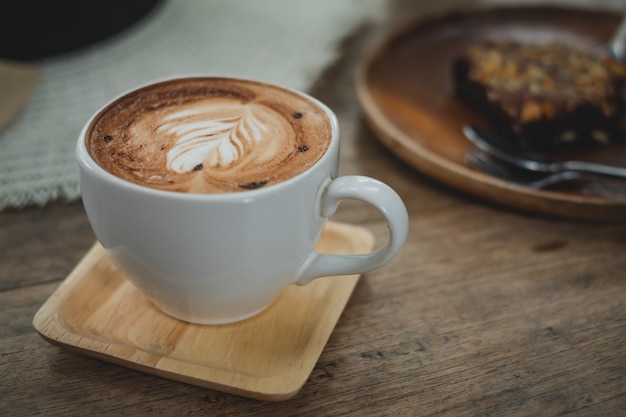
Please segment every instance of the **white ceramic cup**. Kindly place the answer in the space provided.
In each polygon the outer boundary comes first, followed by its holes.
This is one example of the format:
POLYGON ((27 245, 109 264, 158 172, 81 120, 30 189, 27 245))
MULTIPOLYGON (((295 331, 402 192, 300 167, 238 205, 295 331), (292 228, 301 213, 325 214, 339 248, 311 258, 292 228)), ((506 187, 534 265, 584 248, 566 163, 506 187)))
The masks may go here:
POLYGON ((253 316, 267 308, 285 287, 291 284, 304 285, 316 277, 362 273, 384 265, 395 256, 403 244, 408 231, 408 216, 402 200, 390 187, 377 180, 362 176, 337 177, 339 156, 339 131, 335 115, 326 105, 301 92, 325 111, 332 124, 332 138, 327 151, 316 164, 304 172, 283 182, 263 188, 227 194, 190 194, 152 189, 122 180, 101 168, 86 151, 85 134, 93 118, 86 124, 79 137, 76 149, 82 199, 88 218, 97 238, 114 262, 130 281, 151 299, 160 310, 180 320, 203 324, 218 324, 234 322, 253 316), (318 254, 315 247, 327 218, 333 214, 341 199, 355 199, 369 203, 380 211, 388 223, 389 237, 384 246, 368 254, 352 255, 318 254))

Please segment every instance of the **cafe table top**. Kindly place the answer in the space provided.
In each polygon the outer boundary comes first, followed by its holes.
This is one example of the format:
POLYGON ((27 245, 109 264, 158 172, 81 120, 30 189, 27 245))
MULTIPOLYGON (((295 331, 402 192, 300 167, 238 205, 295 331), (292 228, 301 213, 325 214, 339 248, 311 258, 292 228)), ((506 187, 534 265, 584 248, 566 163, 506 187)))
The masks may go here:
MULTIPOLYGON (((390 264, 362 275, 307 381, 293 398, 279 402, 260 401, 172 380, 78 354, 46 342, 33 328, 33 316, 96 241, 80 202, 54 202, 46 206, 0 211, 0 416, 188 415, 269 416, 306 415, 321 416, 376 415, 411 416, 461 415, 571 415, 616 416, 626 414, 626 223, 570 220, 497 206, 437 182, 404 163, 382 145, 366 123, 355 91, 355 69, 363 55, 380 40, 381 29, 365 25, 343 42, 339 59, 321 75, 310 92, 337 112, 342 137, 340 174, 370 175, 394 187, 405 203, 410 217, 408 237, 399 255, 390 264)), ((370 228, 379 244, 387 234, 383 217, 364 203, 344 201, 332 219, 370 228)))

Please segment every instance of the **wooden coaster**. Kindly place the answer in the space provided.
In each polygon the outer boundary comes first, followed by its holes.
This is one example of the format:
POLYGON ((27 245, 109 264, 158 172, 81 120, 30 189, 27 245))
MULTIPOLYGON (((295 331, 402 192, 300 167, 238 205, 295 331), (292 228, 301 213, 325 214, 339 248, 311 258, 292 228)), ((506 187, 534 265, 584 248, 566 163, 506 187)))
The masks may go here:
MULTIPOLYGON (((326 277, 315 280, 305 286, 293 285, 284 290, 275 303, 258 316, 233 324, 214 326, 189 324, 172 318, 161 312, 123 276, 110 260, 104 249, 97 242, 34 316, 33 324, 38 333, 50 343, 90 356, 134 369, 183 382, 257 399, 272 401, 285 400, 295 395, 307 380, 359 279, 359 275, 326 277)), ((370 232, 360 227, 328 222, 318 246, 319 253, 353 254, 370 252, 375 240, 370 232)))

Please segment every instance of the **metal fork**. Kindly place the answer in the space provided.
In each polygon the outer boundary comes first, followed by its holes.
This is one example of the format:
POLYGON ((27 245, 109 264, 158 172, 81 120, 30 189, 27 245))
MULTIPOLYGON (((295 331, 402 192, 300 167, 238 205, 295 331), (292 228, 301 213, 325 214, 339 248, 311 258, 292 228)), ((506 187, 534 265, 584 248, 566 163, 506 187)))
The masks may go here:
POLYGON ((608 178, 626 179, 626 168, 588 162, 571 160, 567 161, 545 161, 539 156, 517 147, 513 141, 508 141, 504 138, 490 131, 474 126, 468 124, 463 126, 463 133, 472 143, 483 151, 503 161, 527 170, 546 173, 558 173, 562 171, 578 171, 595 177, 602 176, 608 178))
POLYGON ((553 173, 542 173, 525 170, 505 163, 492 157, 486 153, 476 148, 472 148, 465 153, 465 160, 474 167, 487 174, 505 181, 511 183, 536 189, 543 189, 570 181, 584 179, 598 179, 604 177, 580 171, 561 171, 553 173))

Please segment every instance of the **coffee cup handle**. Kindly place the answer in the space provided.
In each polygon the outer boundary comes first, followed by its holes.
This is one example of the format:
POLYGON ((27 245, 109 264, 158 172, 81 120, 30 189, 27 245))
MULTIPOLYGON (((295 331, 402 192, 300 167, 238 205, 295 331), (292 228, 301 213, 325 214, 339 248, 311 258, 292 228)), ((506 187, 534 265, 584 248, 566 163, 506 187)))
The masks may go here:
POLYGON ((318 277, 336 275, 348 275, 366 272, 379 267, 389 262, 398 252, 404 243, 408 232, 408 216, 405 206, 398 194, 387 185, 377 180, 363 176, 343 176, 330 181, 326 187, 321 199, 321 213, 322 217, 328 217, 335 213, 340 201, 346 199, 355 199, 371 204, 386 218, 390 236, 384 246, 377 250, 366 254, 346 255, 320 254, 314 251, 307 259, 296 276, 295 283, 303 285, 318 277))

